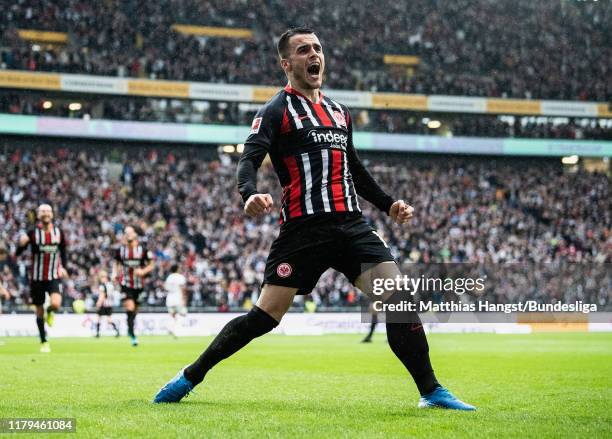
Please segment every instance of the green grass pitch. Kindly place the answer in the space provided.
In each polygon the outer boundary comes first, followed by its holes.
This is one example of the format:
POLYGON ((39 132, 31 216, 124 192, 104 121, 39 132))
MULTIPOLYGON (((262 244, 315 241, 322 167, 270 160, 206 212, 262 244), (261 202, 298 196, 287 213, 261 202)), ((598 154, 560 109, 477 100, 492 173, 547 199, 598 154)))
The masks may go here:
POLYGON ((0 345, 0 417, 76 417, 78 437, 110 437, 308 437, 450 437, 609 437, 612 433, 612 334, 559 333, 522 335, 464 334, 433 334, 429 338, 434 366, 439 379, 462 399, 476 405, 479 410, 471 413, 416 409, 418 396, 414 385, 379 333, 371 345, 359 344, 360 335, 296 336, 267 336, 257 340, 210 372, 196 393, 177 405, 154 405, 149 402, 157 390, 210 342, 210 338, 142 337, 139 348, 131 348, 127 338, 77 339, 53 339, 51 354, 40 354, 34 338, 2 338, 0 345))

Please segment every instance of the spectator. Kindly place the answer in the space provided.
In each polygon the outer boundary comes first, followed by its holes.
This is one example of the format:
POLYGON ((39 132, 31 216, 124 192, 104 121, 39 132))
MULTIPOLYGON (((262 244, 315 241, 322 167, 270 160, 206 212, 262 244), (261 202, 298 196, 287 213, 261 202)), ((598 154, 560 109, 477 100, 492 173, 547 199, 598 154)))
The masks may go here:
POLYGON ((0 68, 197 81, 277 85, 285 79, 277 65, 274 41, 288 26, 302 24, 305 16, 320 36, 328 53, 327 86, 331 88, 413 93, 522 98, 610 101, 612 97, 611 68, 612 50, 612 7, 609 1, 590 2, 570 1, 554 2, 522 0, 501 2, 494 0, 419 0, 390 2, 308 1, 254 0, 246 3, 242 0, 164 0, 153 2, 110 0, 103 2, 76 0, 22 0, 0 10, 0 29, 4 48, 0 50, 0 68), (254 34, 253 40, 186 36, 170 30, 173 23, 197 24, 250 28, 254 34), (29 44, 19 39, 15 30, 25 28, 69 32, 69 42, 65 47, 51 48, 29 44), (383 61, 384 54, 407 54, 419 56, 421 61, 413 74, 386 66, 383 61))
MULTIPOLYGON (((89 151, 76 149, 6 150, 0 161, 13 164, 0 174, 0 228, 12 255, 18 233, 35 222, 31 213, 42 199, 51 203, 56 211, 56 219, 68 238, 71 279, 65 301, 90 294, 99 270, 108 269, 123 226, 138 219, 149 246, 156 255, 156 266, 149 284, 147 303, 153 306, 163 306, 163 280, 173 262, 180 262, 188 280, 189 306, 212 306, 225 310, 256 301, 270 243, 278 233, 277 214, 258 219, 246 218, 235 184, 235 163, 204 159, 195 153, 184 154, 178 149, 170 153, 157 149, 122 150, 124 169, 130 169, 131 179, 110 178, 109 161, 119 147, 89 151)), ((497 274, 500 282, 495 298, 502 303, 520 294, 534 297, 585 294, 569 287, 567 276, 583 276, 579 280, 589 279, 601 305, 609 304, 611 289, 595 290, 603 285, 596 274, 566 272, 563 279, 554 280, 557 263, 582 263, 588 268, 612 261, 612 209, 609 176, 599 173, 564 173, 557 160, 534 159, 518 160, 409 156, 372 157, 367 164, 376 179, 394 195, 405 198, 415 207, 415 218, 407 229, 398 227, 363 201, 364 215, 372 221, 405 271, 413 264, 439 262, 483 264, 502 269, 506 263, 542 264, 542 278, 552 280, 540 288, 533 274, 525 277, 525 272, 497 274)), ((311 297, 318 306, 349 306, 355 304, 355 290, 340 274, 326 272, 311 297)), ((3 282, 22 304, 26 281, 27 260, 10 261, 0 255, 3 282)), ((272 169, 263 168, 259 180, 260 190, 272 192, 278 200, 279 189, 272 169)))

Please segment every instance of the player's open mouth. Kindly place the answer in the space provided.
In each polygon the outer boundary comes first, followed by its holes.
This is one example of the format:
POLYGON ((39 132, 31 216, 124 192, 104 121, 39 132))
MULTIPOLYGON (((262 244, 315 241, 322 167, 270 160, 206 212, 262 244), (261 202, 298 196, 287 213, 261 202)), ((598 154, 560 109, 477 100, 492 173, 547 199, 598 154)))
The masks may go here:
POLYGON ((310 64, 307 68, 307 73, 314 79, 318 79, 321 68, 321 64, 317 62, 316 63, 310 64))

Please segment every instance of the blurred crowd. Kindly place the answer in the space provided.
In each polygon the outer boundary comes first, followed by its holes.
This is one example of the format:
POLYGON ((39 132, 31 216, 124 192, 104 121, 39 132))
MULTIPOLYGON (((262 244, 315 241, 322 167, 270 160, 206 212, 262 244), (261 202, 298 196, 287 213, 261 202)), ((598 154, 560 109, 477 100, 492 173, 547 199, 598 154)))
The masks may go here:
MULTIPOLYGON (((77 298, 91 299, 97 271, 110 268, 114 248, 120 244, 124 227, 134 225, 155 256, 155 269, 147 281, 145 305, 164 305, 163 281, 173 263, 178 262, 188 279, 189 305, 193 307, 209 306, 221 310, 236 309, 254 302, 258 296, 267 254, 279 229, 277 212, 256 220, 245 217, 235 183, 236 159, 225 154, 210 160, 198 154, 197 149, 79 149, 6 149, 0 160, 8 165, 0 175, 0 274, 4 284, 14 296, 13 305, 23 303, 27 289, 28 257, 13 258, 18 235, 36 223, 35 207, 46 200, 55 207, 56 221, 68 238, 70 280, 65 283, 65 305, 77 298)), ((502 278, 491 299, 503 303, 519 295, 565 299, 580 297, 586 287, 601 306, 610 303, 611 285, 594 281, 599 278, 565 270, 577 286, 566 280, 534 289, 536 267, 578 263, 589 267, 612 263, 612 200, 610 176, 582 171, 566 172, 556 160, 403 155, 364 157, 364 161, 374 176, 393 197, 405 199, 415 207, 415 216, 408 227, 397 226, 366 202, 361 203, 366 218, 376 227, 404 271, 416 263, 474 263, 502 270, 510 264, 521 263, 525 269, 502 278)), ((310 296, 318 306, 343 307, 359 305, 358 293, 343 276, 328 270, 310 296)), ((272 193, 278 204, 280 190, 272 169, 265 164, 259 175, 259 190, 272 193)))
POLYGON ((572 139, 612 140, 612 119, 567 118, 553 117, 505 116, 470 114, 458 114, 412 113, 396 111, 364 111, 356 113, 355 126, 358 130, 392 133, 400 133, 430 135, 445 135, 474 137, 519 138, 572 139), (431 121, 440 121, 439 129, 431 125, 431 121))
MULTIPOLYGON (((523 117, 468 114, 444 114, 381 110, 364 110, 354 109, 354 130, 371 132, 482 137, 612 140, 612 119, 541 117, 523 117), (438 120, 441 125, 434 129, 428 124, 432 120, 438 120)), ((50 101, 48 95, 33 93, 0 92, 0 113, 99 119, 140 121, 148 122, 250 125, 259 105, 233 102, 197 101, 124 97, 98 97, 82 101, 78 110, 70 109, 71 99, 50 101), (49 108, 45 108, 45 101, 53 105, 49 108)))
POLYGON ((0 68, 229 83, 282 84, 284 78, 277 61, 274 45, 281 33, 290 26, 309 25, 321 36, 327 59, 327 88, 452 95, 608 101, 612 98, 611 68, 612 48, 612 4, 608 1, 570 1, 427 0, 363 2, 339 0, 333 2, 284 0, 162 0, 151 2, 108 0, 94 2, 82 0, 18 0, 0 9, 0 68), (239 39, 182 35, 170 29, 173 23, 249 28, 253 31, 253 39, 239 39), (21 40, 16 29, 32 29, 68 32, 69 44, 52 48, 21 40), (386 65, 383 60, 385 54, 415 55, 421 59, 416 67, 386 65))

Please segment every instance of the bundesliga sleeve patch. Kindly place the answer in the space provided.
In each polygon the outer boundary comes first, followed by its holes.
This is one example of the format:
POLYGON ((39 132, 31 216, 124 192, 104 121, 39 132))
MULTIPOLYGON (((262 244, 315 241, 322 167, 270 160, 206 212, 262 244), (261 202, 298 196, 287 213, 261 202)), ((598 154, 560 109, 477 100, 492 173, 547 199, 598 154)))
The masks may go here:
POLYGON ((256 134, 259 132, 262 120, 262 117, 258 117, 254 119, 252 123, 251 128, 250 134, 256 134))
POLYGON ((346 126, 346 121, 345 117, 342 113, 338 111, 334 111, 333 113, 333 117, 337 123, 341 126, 347 127, 346 126))

